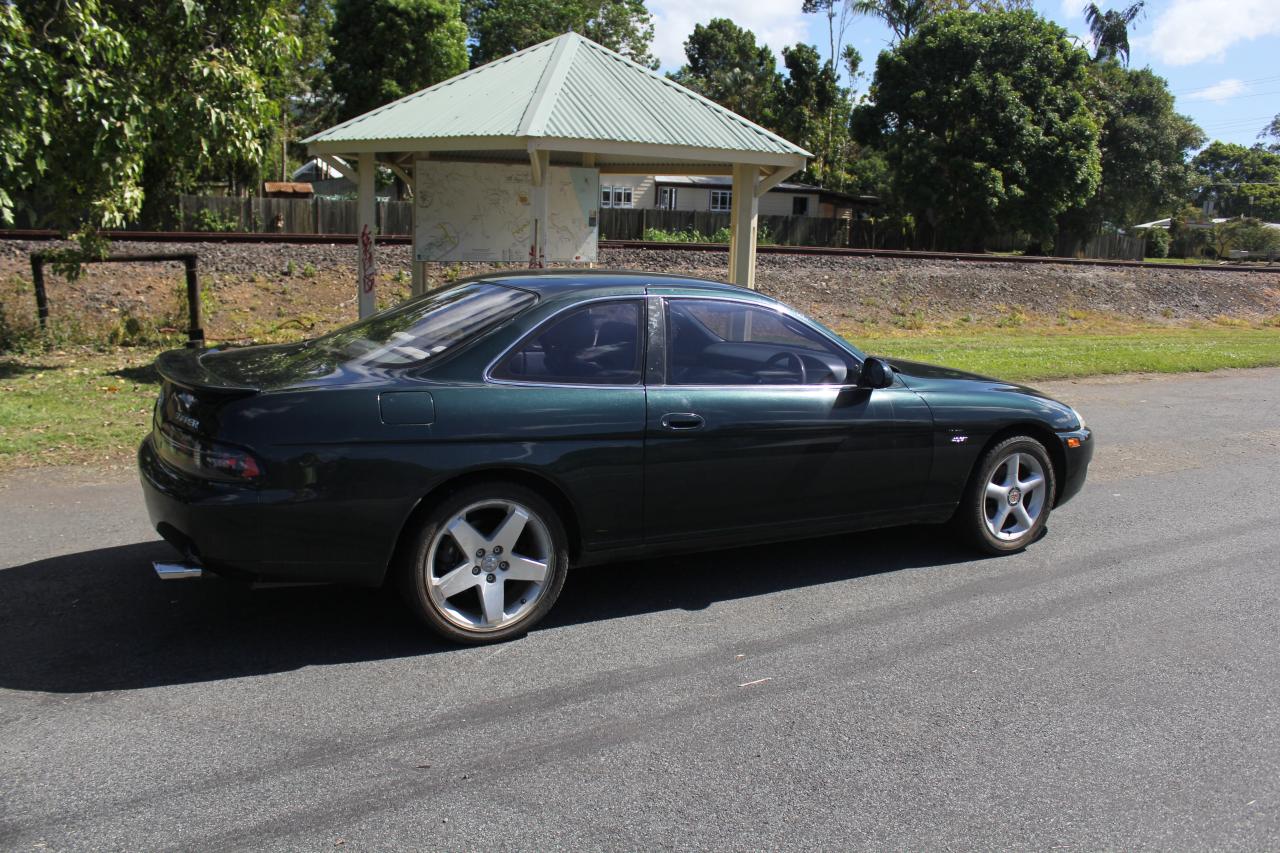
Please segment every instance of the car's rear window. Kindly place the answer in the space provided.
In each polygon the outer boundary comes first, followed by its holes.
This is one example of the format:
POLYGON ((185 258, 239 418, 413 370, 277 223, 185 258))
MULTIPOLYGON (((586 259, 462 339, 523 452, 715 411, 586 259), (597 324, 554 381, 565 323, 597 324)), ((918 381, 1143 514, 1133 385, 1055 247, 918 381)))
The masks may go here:
POLYGON ((536 302, 538 298, 530 292, 485 282, 471 282, 422 296, 316 339, 316 345, 343 354, 357 364, 395 366, 436 359, 451 348, 496 325, 510 319, 536 302))

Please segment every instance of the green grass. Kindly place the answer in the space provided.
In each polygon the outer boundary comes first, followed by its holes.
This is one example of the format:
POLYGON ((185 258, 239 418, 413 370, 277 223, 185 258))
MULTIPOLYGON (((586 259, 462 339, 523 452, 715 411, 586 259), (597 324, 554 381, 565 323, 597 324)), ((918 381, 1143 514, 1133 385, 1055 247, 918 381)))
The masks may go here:
MULTIPOLYGON (((1174 372, 1280 365, 1280 317, 1263 327, 1213 324, 1200 327, 1153 327, 1093 318, 1069 320, 1085 328, 1045 325, 1044 318, 1025 318, 1027 324, 979 325, 969 321, 952 326, 897 330, 887 335, 884 328, 848 332, 852 342, 872 353, 930 362, 1019 381, 1145 371, 1174 372)), ((99 351, 85 348, 26 355, 0 355, 0 471, 46 465, 127 465, 146 432, 158 386, 150 366, 158 351, 146 348, 99 351)))
POLYGON ((105 352, 65 351, 23 356, 0 355, 0 470, 44 465, 107 464, 127 463, 147 431, 158 385, 150 367, 157 351, 147 349, 105 352))
POLYGON ((949 330, 916 336, 848 336, 859 348, 871 353, 933 363, 1016 381, 1038 380, 1136 372, 1189 372, 1280 365, 1280 329, 1264 328, 1207 327, 1203 328, 1155 328, 1113 333, 1066 333, 1032 329, 1004 329, 956 332, 949 330))

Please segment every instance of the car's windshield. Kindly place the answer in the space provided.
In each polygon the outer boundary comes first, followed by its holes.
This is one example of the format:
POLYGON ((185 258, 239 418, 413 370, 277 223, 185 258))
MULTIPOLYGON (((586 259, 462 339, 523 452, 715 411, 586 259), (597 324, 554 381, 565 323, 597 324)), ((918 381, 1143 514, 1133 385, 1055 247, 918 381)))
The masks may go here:
POLYGON ((316 346, 344 355, 358 364, 395 366, 437 358, 444 352, 480 331, 509 319, 536 302, 536 296, 529 292, 486 282, 471 282, 422 296, 316 339, 316 346))

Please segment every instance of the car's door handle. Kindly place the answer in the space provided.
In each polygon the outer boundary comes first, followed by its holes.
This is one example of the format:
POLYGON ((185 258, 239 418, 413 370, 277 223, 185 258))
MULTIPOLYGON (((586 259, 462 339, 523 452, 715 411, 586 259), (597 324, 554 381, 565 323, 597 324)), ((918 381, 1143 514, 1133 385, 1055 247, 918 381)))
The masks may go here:
POLYGON ((701 416, 693 413, 671 413, 664 415, 661 419, 661 424, 663 428, 670 430, 692 430, 701 428, 705 422, 701 416))

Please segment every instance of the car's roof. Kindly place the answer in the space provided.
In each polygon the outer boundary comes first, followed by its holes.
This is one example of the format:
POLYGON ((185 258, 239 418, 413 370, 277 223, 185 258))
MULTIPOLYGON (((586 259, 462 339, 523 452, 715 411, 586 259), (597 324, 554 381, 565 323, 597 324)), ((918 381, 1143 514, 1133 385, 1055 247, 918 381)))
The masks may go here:
POLYGON ((485 281, 516 287, 534 292, 545 298, 561 297, 572 293, 589 291, 596 296, 612 291, 633 294, 648 290, 652 292, 706 292, 764 301, 772 301, 754 291, 735 285, 688 276, 633 270, 594 270, 582 271, 561 269, 543 270, 498 271, 470 277, 464 281, 485 281))

